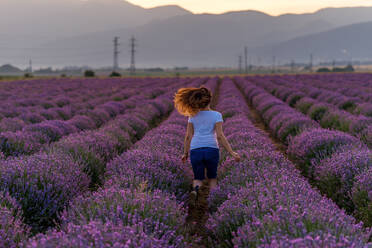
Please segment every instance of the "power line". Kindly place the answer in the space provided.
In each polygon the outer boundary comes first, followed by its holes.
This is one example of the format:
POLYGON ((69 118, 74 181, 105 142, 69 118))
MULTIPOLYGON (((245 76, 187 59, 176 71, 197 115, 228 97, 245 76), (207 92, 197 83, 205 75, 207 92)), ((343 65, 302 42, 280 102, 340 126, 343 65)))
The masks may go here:
POLYGON ((32 59, 30 59, 29 62, 29 72, 31 75, 33 71, 32 66, 32 59))
POLYGON ((248 49, 246 45, 244 49, 245 63, 245 73, 248 73, 248 49))
POLYGON ((132 38, 130 40, 131 59, 130 72, 131 75, 134 75, 136 71, 135 62, 135 57, 136 49, 135 49, 137 45, 136 42, 137 41, 133 35, 132 38))
POLYGON ((119 45, 118 41, 119 39, 119 37, 114 37, 113 43, 114 43, 113 61, 113 71, 115 72, 117 71, 119 66, 118 65, 118 57, 119 53, 120 53, 118 49, 119 45))

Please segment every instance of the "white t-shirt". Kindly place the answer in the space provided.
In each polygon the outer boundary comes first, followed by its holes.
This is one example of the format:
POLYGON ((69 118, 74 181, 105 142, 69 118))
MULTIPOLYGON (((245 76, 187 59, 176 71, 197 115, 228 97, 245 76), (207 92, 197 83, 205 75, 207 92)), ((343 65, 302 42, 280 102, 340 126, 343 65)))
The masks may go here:
POLYGON ((206 110, 208 111, 199 111, 194 117, 189 117, 188 122, 193 124, 194 129, 194 133, 193 137, 191 141, 190 150, 198 148, 205 147, 219 148, 216 136, 215 129, 215 124, 219 122, 223 122, 222 114, 216 111, 212 111, 206 110))

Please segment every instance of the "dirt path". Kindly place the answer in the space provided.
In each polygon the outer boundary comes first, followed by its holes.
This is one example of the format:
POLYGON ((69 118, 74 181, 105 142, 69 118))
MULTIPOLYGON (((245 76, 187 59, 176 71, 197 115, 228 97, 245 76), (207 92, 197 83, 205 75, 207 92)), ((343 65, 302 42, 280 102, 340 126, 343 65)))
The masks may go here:
MULTIPOLYGON (((190 235, 195 235, 200 238, 200 241, 194 246, 200 248, 204 247, 208 247, 208 239, 209 235, 205 225, 209 217, 208 204, 209 189, 207 180, 203 181, 203 186, 199 190, 198 198, 195 205, 188 203, 188 215, 186 218, 186 228, 190 235)), ((219 79, 215 90, 213 93, 213 97, 211 103, 211 108, 214 109, 218 102, 220 92, 220 88, 222 80, 219 79)))
POLYGON ((279 139, 275 137, 269 128, 265 125, 264 121, 261 116, 257 111, 252 105, 245 95, 242 88, 235 82, 234 83, 236 87, 237 87, 245 101, 249 109, 250 113, 248 117, 252 122, 254 126, 261 130, 265 132, 266 134, 271 140, 274 145, 278 151, 282 153, 289 159, 286 152, 287 152, 287 148, 279 139))

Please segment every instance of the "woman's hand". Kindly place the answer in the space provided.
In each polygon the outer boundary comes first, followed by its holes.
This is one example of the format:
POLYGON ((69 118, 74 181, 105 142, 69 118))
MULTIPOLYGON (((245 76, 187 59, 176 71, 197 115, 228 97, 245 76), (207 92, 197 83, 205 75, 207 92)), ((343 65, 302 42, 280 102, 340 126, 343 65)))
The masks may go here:
POLYGON ((235 160, 236 162, 240 162, 241 159, 239 154, 235 152, 232 152, 231 155, 235 160))
POLYGON ((184 153, 182 156, 182 158, 181 158, 183 163, 187 163, 186 162, 188 158, 188 153, 184 153))

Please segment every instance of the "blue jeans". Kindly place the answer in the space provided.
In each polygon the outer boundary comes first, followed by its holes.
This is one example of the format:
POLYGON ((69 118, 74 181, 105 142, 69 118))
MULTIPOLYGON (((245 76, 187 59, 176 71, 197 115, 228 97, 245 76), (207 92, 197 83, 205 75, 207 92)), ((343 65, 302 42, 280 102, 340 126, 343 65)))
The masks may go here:
POLYGON ((217 169, 219 161, 219 156, 220 156, 218 148, 204 147, 200 148, 198 148, 190 150, 190 158, 194 174, 194 179, 197 180, 204 180, 205 178, 205 167, 207 170, 207 175, 208 179, 213 179, 217 178, 217 169))

